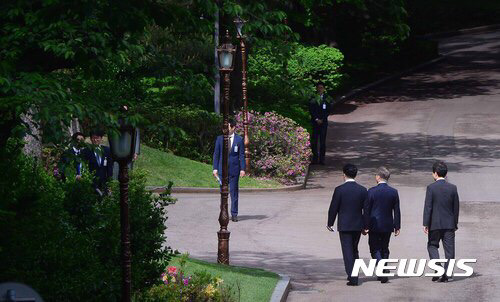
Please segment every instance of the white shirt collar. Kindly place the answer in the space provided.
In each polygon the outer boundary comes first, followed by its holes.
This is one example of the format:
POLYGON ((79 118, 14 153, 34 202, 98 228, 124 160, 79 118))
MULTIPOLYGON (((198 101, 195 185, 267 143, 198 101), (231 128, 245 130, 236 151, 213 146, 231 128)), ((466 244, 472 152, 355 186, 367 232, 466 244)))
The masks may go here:
POLYGON ((355 179, 353 179, 349 178, 345 180, 345 183, 350 182, 355 182, 355 179))
POLYGON ((381 181, 379 182, 377 183, 379 184, 387 184, 387 181, 381 181))
POLYGON ((441 180, 445 180, 445 178, 443 177, 439 177, 435 180, 437 181, 441 180))

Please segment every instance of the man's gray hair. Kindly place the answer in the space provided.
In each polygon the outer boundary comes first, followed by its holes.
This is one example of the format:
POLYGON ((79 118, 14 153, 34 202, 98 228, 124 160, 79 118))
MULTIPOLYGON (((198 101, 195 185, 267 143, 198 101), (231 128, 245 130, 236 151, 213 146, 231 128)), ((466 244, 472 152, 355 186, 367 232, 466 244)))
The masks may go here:
POLYGON ((377 175, 383 179, 387 181, 389 180, 390 176, 390 172, 386 167, 382 166, 383 167, 379 167, 376 174, 377 175))

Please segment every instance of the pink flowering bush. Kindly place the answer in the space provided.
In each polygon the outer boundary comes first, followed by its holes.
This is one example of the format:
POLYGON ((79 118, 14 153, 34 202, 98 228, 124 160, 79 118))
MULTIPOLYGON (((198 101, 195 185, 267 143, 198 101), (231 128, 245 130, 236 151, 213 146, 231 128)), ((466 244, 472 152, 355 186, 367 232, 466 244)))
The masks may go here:
MULTIPOLYGON (((273 112, 262 113, 251 111, 248 112, 249 124, 249 131, 251 158, 251 171, 254 176, 261 177, 271 177, 276 178, 285 183, 295 183, 297 176, 303 176, 306 172, 307 167, 310 161, 311 153, 309 135, 307 131, 291 119, 279 115, 273 112)), ((243 113, 241 112, 236 116, 237 124, 236 133, 243 135, 243 113)))

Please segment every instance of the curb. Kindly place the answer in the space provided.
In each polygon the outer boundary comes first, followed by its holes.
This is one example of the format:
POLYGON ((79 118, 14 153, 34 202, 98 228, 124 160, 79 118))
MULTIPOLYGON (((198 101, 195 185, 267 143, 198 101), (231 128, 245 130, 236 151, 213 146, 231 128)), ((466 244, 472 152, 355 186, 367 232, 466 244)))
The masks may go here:
MULTIPOLYGON (((302 183, 297 185, 287 186, 275 188, 240 188, 239 191, 242 192, 252 193, 255 192, 278 192, 295 191, 305 189, 310 174, 310 170, 308 166, 302 183)), ((220 194, 220 188, 195 187, 171 187, 171 193, 207 193, 220 194)), ((167 186, 146 186, 146 190, 156 193, 160 194, 166 191, 167 186)))
POLYGON ((387 76, 381 79, 358 88, 354 89, 347 93, 341 96, 334 99, 334 104, 340 104, 345 102, 352 97, 357 95, 386 82, 399 78, 407 74, 426 67, 441 61, 447 56, 445 55, 441 55, 436 58, 426 62, 420 64, 403 71, 397 73, 392 75, 387 76))
POLYGON ((441 32, 426 34, 418 37, 426 39, 443 38, 462 35, 475 33, 479 33, 488 32, 493 30, 500 29, 500 24, 492 24, 490 25, 482 26, 464 29, 452 31, 449 31, 441 32))
POLYGON ((270 302, 282 302, 286 301, 289 292, 291 288, 290 279, 290 277, 286 275, 279 274, 281 278, 278 282, 271 297, 270 302))

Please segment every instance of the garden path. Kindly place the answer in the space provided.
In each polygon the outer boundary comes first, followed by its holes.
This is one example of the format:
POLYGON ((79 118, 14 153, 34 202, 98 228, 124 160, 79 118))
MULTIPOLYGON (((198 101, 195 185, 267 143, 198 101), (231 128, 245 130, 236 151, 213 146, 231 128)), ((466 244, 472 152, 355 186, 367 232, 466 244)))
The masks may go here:
MULTIPOLYGON (((500 301, 500 225, 497 220, 500 215, 500 64, 500 31, 488 33, 458 36, 441 40, 441 52, 449 55, 437 64, 374 89, 337 109, 330 119, 328 135, 327 166, 314 167, 307 187, 304 191, 267 193, 245 193, 240 195, 240 223, 230 223, 230 260, 232 265, 258 267, 289 275, 292 279, 292 288, 287 301, 500 301), (345 286, 346 279, 337 233, 332 234, 325 229, 326 215, 334 187, 341 184, 341 165, 346 162, 354 163, 360 167, 358 182, 368 187, 374 185, 373 173, 379 165, 386 165, 392 171, 391 184, 400 191, 402 215, 402 231, 400 236, 391 240, 391 258, 427 258, 426 239, 421 226, 422 208, 426 185, 431 182, 430 168, 434 159, 442 159, 449 163, 449 181, 458 185, 462 202, 459 229, 457 233, 457 258, 478 258, 474 276, 464 279, 457 278, 448 284, 433 283, 427 278, 392 278, 388 284, 381 284, 371 277, 362 277, 360 286, 354 288, 345 286)), ((169 207, 168 244, 197 258, 216 262, 219 203, 219 196, 212 194, 176 194, 178 203, 169 207)), ((370 258, 366 238, 362 237, 359 248, 361 258, 370 258)))

